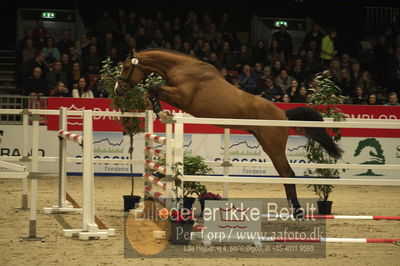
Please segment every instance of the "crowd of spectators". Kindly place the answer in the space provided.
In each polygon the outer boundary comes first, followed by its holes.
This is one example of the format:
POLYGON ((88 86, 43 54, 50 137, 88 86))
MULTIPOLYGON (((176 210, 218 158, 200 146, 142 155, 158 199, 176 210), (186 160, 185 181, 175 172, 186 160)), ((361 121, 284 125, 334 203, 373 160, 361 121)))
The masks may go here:
POLYGON ((359 104, 378 104, 399 105, 397 97, 400 90, 400 36, 390 27, 382 33, 377 33, 377 40, 371 53, 357 56, 351 55, 345 51, 338 51, 335 42, 338 32, 332 28, 325 32, 318 23, 313 24, 311 31, 306 34, 301 48, 297 51, 293 50, 292 38, 283 24, 274 32, 269 43, 259 40, 255 46, 239 41, 235 30, 235 24, 226 12, 216 19, 206 12, 200 17, 194 12, 189 12, 184 18, 178 17, 168 20, 162 12, 156 12, 154 17, 138 16, 133 10, 127 13, 120 8, 114 17, 104 9, 98 19, 86 33, 82 33, 76 41, 72 39, 68 30, 63 30, 61 40, 57 42, 49 35, 41 20, 37 20, 37 26, 33 29, 26 29, 24 38, 19 41, 17 50, 21 69, 17 84, 23 89, 25 95, 44 95, 66 97, 108 97, 107 92, 98 86, 99 71, 105 58, 109 56, 115 65, 119 64, 133 48, 138 51, 145 49, 160 48, 176 50, 211 64, 217 68, 227 81, 243 90, 275 102, 305 102, 315 86, 313 79, 316 73, 325 72, 338 85, 344 103, 359 104))

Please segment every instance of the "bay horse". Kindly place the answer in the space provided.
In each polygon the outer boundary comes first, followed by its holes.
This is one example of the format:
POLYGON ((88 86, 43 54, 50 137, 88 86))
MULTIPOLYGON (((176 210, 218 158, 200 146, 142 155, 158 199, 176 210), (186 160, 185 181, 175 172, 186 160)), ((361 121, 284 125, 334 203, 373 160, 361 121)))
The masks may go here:
MULTIPOLYGON (((127 90, 132 89, 149 74, 153 72, 163 77, 166 82, 166 86, 160 86, 151 90, 151 97, 164 101, 173 106, 196 117, 209 118, 283 120, 294 120, 323 121, 322 116, 315 110, 305 107, 300 107, 284 111, 266 99, 246 92, 228 83, 214 66, 189 56, 173 51, 158 49, 152 49, 130 54, 122 65, 122 69, 115 87, 116 93, 122 94, 127 90)), ((280 177, 296 177, 289 164, 285 152, 289 131, 289 127, 263 126, 240 126, 228 126, 226 127, 244 130, 254 135, 264 151, 270 158, 280 177)), ((332 157, 340 159, 342 151, 331 139, 324 128, 305 128, 305 134, 319 143, 328 153, 332 157)), ((298 200, 295 184, 284 184, 289 207, 293 208, 293 216, 300 218, 304 215, 298 200)))

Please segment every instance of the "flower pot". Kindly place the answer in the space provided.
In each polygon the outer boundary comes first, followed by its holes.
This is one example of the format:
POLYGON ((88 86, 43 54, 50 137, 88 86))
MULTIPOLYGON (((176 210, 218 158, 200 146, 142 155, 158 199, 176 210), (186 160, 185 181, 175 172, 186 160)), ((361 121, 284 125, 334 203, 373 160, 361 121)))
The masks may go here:
POLYGON ((184 197, 183 204, 183 206, 184 208, 192 210, 194 202, 195 202, 196 198, 192 197, 184 197))
POLYGON ((334 203, 331 201, 317 201, 318 209, 318 213, 321 214, 327 214, 327 215, 331 214, 332 207, 332 203, 334 203))
POLYGON ((181 222, 173 222, 172 220, 171 225, 171 238, 170 242, 171 244, 180 245, 186 245, 189 243, 194 222, 193 221, 181 222))
POLYGON ((140 196, 132 195, 123 195, 124 205, 124 211, 127 212, 131 209, 135 209, 139 203, 141 198, 140 196))

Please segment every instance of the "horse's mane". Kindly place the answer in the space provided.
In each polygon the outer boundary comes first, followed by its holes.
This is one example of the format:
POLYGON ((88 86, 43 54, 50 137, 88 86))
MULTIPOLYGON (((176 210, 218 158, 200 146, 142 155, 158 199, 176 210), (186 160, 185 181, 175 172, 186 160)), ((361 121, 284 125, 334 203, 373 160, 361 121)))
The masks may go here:
POLYGON ((183 53, 175 50, 166 49, 162 48, 153 48, 149 49, 146 49, 139 52, 138 51, 138 55, 143 54, 154 52, 158 52, 162 53, 169 54, 181 57, 184 59, 193 60, 193 61, 197 61, 201 62, 202 61, 198 59, 183 53))

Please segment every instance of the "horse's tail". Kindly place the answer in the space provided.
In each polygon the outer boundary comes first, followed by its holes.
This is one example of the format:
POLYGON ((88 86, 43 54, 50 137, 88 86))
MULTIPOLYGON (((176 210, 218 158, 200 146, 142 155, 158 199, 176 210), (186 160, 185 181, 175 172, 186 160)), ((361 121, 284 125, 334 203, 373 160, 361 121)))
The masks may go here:
MULTIPOLYGON (((305 127, 305 135, 310 138, 318 142, 327 152, 331 157, 338 158, 342 157, 343 150, 339 148, 337 144, 333 142, 332 138, 328 134, 324 128, 305 127)), ((285 112, 289 120, 295 120, 316 121, 323 121, 322 115, 315 110, 310 108, 302 106, 304 107, 299 107, 287 110, 285 112)))

